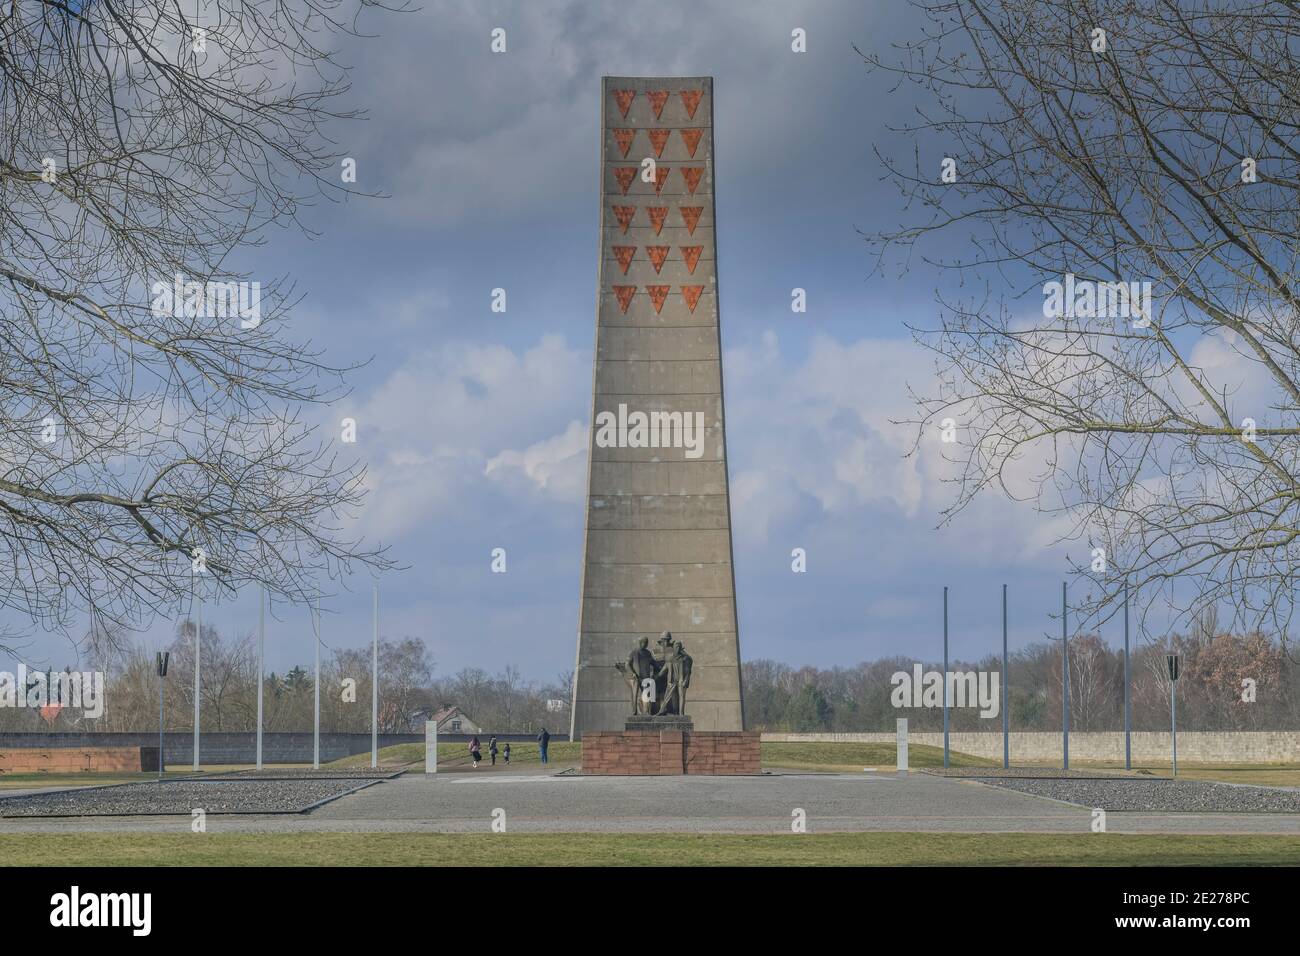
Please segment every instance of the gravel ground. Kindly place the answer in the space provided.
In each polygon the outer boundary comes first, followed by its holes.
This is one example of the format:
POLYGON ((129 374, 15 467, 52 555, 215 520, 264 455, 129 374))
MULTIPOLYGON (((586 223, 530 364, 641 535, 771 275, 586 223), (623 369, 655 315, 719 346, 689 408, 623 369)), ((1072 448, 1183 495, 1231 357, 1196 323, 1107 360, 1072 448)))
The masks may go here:
POLYGON ((1094 779, 1133 779, 1132 775, 1117 771, 1097 770, 1067 770, 1048 768, 1014 767, 1005 769, 997 767, 983 767, 981 768, 929 768, 919 771, 937 776, 978 779, 987 778, 1032 778, 1055 779, 1075 778, 1094 779))
POLYGON ((335 768, 323 768, 319 770, 295 767, 267 768, 259 771, 254 769, 207 774, 196 776, 191 779, 215 781, 229 780, 270 779, 293 780, 309 779, 313 780, 392 779, 404 773, 405 769, 335 768))
POLYGON ((4 798, 0 798, 0 817, 191 815, 193 809, 202 809, 209 814, 267 814, 300 813, 319 804, 373 784, 375 780, 271 780, 230 780, 149 782, 106 787, 95 787, 4 798))
POLYGON ((991 778, 985 777, 977 781, 986 785, 1093 808, 1099 807, 1109 811, 1190 813, 1300 813, 1300 792, 1253 786, 1226 785, 1200 781, 1179 781, 1164 779, 1118 778, 1100 779, 991 778))

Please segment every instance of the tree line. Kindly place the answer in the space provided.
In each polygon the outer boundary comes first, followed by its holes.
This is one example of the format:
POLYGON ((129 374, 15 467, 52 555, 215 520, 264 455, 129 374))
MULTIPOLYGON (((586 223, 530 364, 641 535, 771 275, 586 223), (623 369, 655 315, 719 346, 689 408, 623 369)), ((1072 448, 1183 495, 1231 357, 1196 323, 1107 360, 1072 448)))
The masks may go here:
MULTIPOLYGON (((532 732, 544 725, 553 731, 568 729, 569 674, 544 682, 526 680, 513 665, 494 675, 475 667, 435 677, 435 660, 422 639, 381 639, 378 648, 378 726, 381 733, 423 732, 424 713, 454 704, 487 732, 532 732), (565 701, 563 712, 548 710, 548 701, 565 701)), ((78 670, 98 670, 104 674, 106 705, 102 716, 92 719, 71 708, 43 715, 32 708, 0 707, 0 731, 138 731, 158 728, 159 706, 155 653, 117 631, 88 635, 78 670)), ((200 641, 201 729, 206 732, 253 732, 257 725, 257 646, 253 633, 228 634, 205 622, 200 641)), ((368 643, 356 648, 322 648, 320 709, 322 732, 370 732, 372 649, 368 643)), ((310 661, 265 676, 263 696, 263 727, 266 732, 312 731, 315 690, 314 662, 310 661)), ((165 691, 164 728, 173 732, 193 729, 195 622, 185 621, 178 626, 167 651, 170 655, 165 691)))
MULTIPOLYGON (((1170 728, 1170 686, 1165 655, 1181 655, 1177 691, 1179 729, 1206 731, 1289 730, 1300 728, 1300 666, 1281 643, 1259 633, 1217 633, 1199 622, 1191 631, 1130 648, 1132 728, 1145 732, 1170 728)), ((915 659, 899 656, 861 663, 853 667, 796 668, 771 660, 752 660, 743 664, 743 691, 747 729, 764 731, 821 732, 893 731, 896 718, 907 717, 911 731, 942 730, 942 707, 894 707, 891 699, 893 674, 912 673, 915 659)), ((1124 649, 1110 646, 1096 634, 1083 634, 1069 640, 1070 727, 1077 731, 1123 730, 1124 649)), ((1008 655, 1008 710, 1011 731, 1060 731, 1062 724, 1062 665, 1060 641, 1042 641, 1008 655)), ((950 729, 964 731, 1001 731, 1002 715, 983 719, 977 707, 950 708, 950 729)), ((950 661, 950 670, 1001 672, 1001 655, 992 654, 972 662, 950 661)), ((922 662, 924 671, 942 671, 942 662, 922 662)))
MULTIPOLYGON (((1169 726, 1168 653, 1180 654, 1181 670, 1177 688, 1180 727, 1192 731, 1300 729, 1300 666, 1281 643, 1259 632, 1237 634, 1219 631, 1212 616, 1200 619, 1190 632, 1134 645, 1131 656, 1133 729, 1162 731, 1169 726)), ((409 637, 379 641, 379 732, 420 732, 425 712, 453 704, 488 733, 533 732, 542 726, 561 732, 567 729, 571 674, 560 674, 550 681, 526 680, 513 665, 493 674, 476 667, 437 677, 433 657, 422 640, 409 637)), ((894 674, 912 674, 916 659, 899 655, 840 668, 795 667, 763 658, 742 664, 746 728, 759 731, 824 732, 892 731, 896 717, 907 717, 914 732, 942 729, 941 708, 893 706, 894 674)), ((106 707, 94 720, 71 708, 45 716, 30 708, 0 707, 0 730, 152 731, 158 724, 158 684, 154 653, 119 633, 88 635, 79 669, 104 672, 106 707)), ((256 730, 257 647, 252 633, 230 635, 207 623, 202 632, 200 683, 203 730, 212 732, 256 730)), ((1070 727, 1077 731, 1120 730, 1123 726, 1123 652, 1094 634, 1081 634, 1069 640, 1070 727)), ((1060 731, 1062 716, 1061 642, 1043 640, 1013 652, 1009 660, 1009 726, 1016 731, 1060 731)), ((326 733, 370 731, 371 646, 323 649, 321 669, 321 727, 326 733)), ((314 669, 311 662, 266 675, 263 698, 265 731, 310 731, 313 725, 314 669)), ((194 622, 180 623, 170 644, 164 725, 170 731, 193 729, 194 622)), ((952 730, 1000 731, 1002 717, 982 718, 977 707, 950 708, 952 730)), ((992 653, 974 662, 950 661, 950 671, 1001 672, 1001 657, 992 653)), ((923 671, 942 671, 941 662, 921 662, 923 671)))

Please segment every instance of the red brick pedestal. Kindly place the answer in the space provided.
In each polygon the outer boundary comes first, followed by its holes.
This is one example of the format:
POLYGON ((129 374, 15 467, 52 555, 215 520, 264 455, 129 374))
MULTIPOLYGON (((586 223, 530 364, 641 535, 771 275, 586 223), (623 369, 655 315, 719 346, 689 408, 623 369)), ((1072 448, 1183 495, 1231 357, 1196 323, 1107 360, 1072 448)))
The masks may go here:
POLYGON ((589 732, 582 735, 582 773, 597 775, 679 775, 684 774, 739 775, 760 773, 760 734, 756 732, 690 732, 666 731, 620 731, 589 732))

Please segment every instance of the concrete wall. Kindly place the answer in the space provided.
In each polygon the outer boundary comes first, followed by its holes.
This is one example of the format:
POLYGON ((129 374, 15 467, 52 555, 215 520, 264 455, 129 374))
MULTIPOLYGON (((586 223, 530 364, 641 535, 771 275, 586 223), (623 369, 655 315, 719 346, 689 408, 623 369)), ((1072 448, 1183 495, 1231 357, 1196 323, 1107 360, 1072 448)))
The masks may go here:
MULTIPOLYGON (((42 733, 10 732, 0 733, 0 749, 56 749, 98 747, 157 747, 157 731, 112 733, 42 733)), ((214 733, 202 733, 200 748, 201 761, 205 764, 253 764, 256 759, 256 738, 254 733, 214 733)), ((311 763, 313 758, 313 733, 264 733, 263 752, 265 763, 311 763)), ((367 733, 321 733, 321 762, 327 762, 358 754, 369 754, 372 737, 367 733)), ((186 731, 165 733, 165 754, 168 765, 192 764, 193 733, 186 731)), ((424 734, 379 734, 378 741, 380 748, 407 743, 424 743, 424 734)), ((536 742, 535 733, 496 734, 499 742, 536 742)), ((471 734, 439 734, 439 743, 469 743, 471 734)), ((569 735, 552 733, 552 743, 566 742, 569 735)), ((478 734, 484 747, 492 735, 478 734)))
MULTIPOLYGON (((1223 763, 1269 763, 1300 762, 1300 731, 1243 732, 1188 732, 1178 733, 1178 753, 1180 761, 1223 763)), ((1124 761, 1124 734, 1120 732, 1082 732, 1069 734, 1071 760, 1094 761, 1124 761)), ((1058 732, 1009 733, 1010 758, 1013 765, 1018 761, 1060 761, 1062 757, 1062 735, 1058 732)), ((764 742, 834 742, 895 743, 895 733, 763 733, 764 742)), ((1001 732, 950 733, 950 749, 975 756, 1002 759, 1003 741, 1001 732)), ((1162 762, 1170 760, 1171 740, 1169 732, 1135 732, 1130 735, 1133 761, 1162 762)), ((940 731, 909 734, 909 743, 943 747, 943 735, 940 731)))
POLYGON ((713 155, 713 90, 711 78, 604 78, 603 83, 600 261, 583 579, 572 713, 573 738, 591 730, 620 730, 631 709, 629 688, 613 664, 626 658, 641 636, 653 643, 665 629, 682 641, 694 664, 686 709, 697 731, 742 730, 740 672, 725 439, 714 220, 713 155), (597 447, 596 417, 603 412, 617 413, 621 403, 628 411, 702 413, 705 427, 702 455, 691 459, 681 447, 597 447), (659 186, 641 180, 641 162, 651 156, 666 176, 659 186), (684 169, 700 177, 693 193, 684 169))
MULTIPOLYGON (((46 749, 100 747, 157 747, 157 732, 125 732, 121 733, 0 733, 0 749, 33 748, 46 749)), ((256 734, 250 733, 202 733, 200 745, 200 756, 202 764, 253 764, 256 758, 256 734)), ((263 739, 263 754, 265 763, 311 763, 313 756, 313 733, 265 733, 263 739)), ((333 734, 321 733, 320 760, 326 762, 370 751, 371 739, 369 734, 333 734)), ((164 737, 165 758, 168 765, 192 764, 193 732, 168 732, 164 737)), ((423 743, 423 734, 380 734, 379 747, 403 743, 423 743)))

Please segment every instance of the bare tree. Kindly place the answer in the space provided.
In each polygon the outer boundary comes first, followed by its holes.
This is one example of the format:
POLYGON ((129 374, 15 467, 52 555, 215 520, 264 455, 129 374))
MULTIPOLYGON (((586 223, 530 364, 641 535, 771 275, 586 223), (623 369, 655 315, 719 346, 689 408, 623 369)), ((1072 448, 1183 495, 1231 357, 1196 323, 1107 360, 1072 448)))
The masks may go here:
POLYGON ((281 599, 301 602, 320 574, 333 574, 357 562, 377 568, 388 566, 382 552, 341 535, 341 523, 362 498, 364 471, 340 462, 308 424, 305 408, 343 394, 345 373, 287 335, 295 293, 289 280, 243 271, 269 225, 293 225, 304 202, 346 191, 325 126, 357 115, 334 105, 348 90, 347 76, 330 45, 380 0, 218 0, 193 8, 152 0, 13 0, 0 6, 0 604, 51 628, 86 610, 110 626, 137 624, 188 597, 196 570, 223 593, 257 582, 281 599))
POLYGON ((1070 671, 1071 721, 1074 728, 1081 731, 1101 730, 1115 714, 1117 696, 1115 692, 1118 665, 1120 683, 1122 687, 1122 664, 1096 633, 1073 637, 1069 643, 1070 671))
POLYGON ((1297 288, 1300 216, 1300 8, 1293 2, 1138 0, 914 0, 929 19, 926 34, 890 60, 865 58, 918 90, 921 119, 896 132, 911 152, 904 162, 890 145, 877 153, 909 200, 909 223, 871 237, 881 265, 942 233, 962 243, 925 254, 944 276, 938 324, 912 331, 937 357, 938 385, 919 397, 918 444, 948 418, 955 499, 943 515, 948 522, 987 488, 1027 500, 1060 523, 1064 540, 1086 540, 1090 554, 1075 566, 1100 584, 1079 626, 1113 613, 1126 576, 1146 618, 1155 609, 1176 623, 1218 603, 1230 609, 1239 630, 1265 627, 1285 639, 1294 604, 1300 494, 1300 292, 1297 288))

